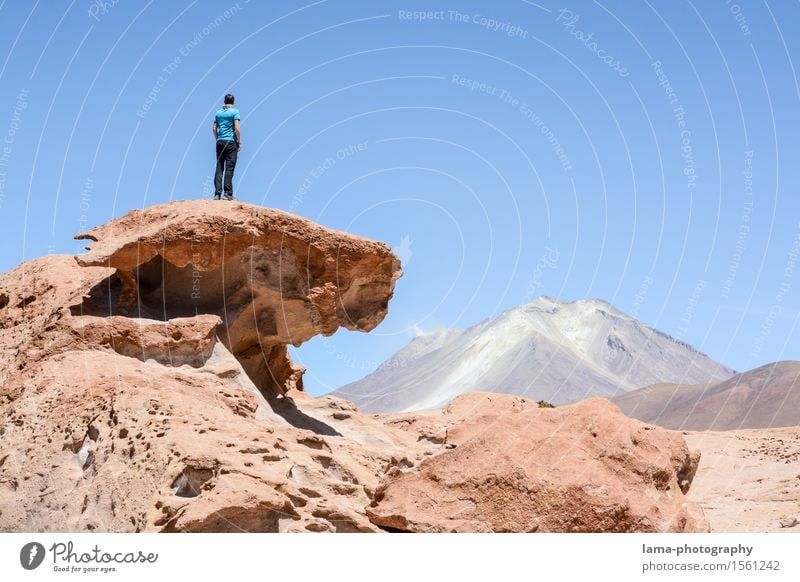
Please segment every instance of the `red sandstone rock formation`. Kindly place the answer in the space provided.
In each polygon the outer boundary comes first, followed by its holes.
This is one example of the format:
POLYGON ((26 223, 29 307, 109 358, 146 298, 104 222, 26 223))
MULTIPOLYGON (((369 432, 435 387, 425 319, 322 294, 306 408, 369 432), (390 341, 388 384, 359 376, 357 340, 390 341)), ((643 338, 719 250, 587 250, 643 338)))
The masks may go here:
POLYGON ((313 398, 298 390, 301 372, 288 358, 285 347, 343 327, 367 331, 383 320, 401 266, 386 245, 328 229, 282 212, 238 203, 176 202, 137 211, 80 236, 93 241, 86 256, 51 256, 27 262, 0 278, 0 531, 379 531, 383 529, 501 531, 676 531, 706 528, 697 506, 685 502, 678 482, 689 481, 697 459, 690 456, 680 435, 623 419, 612 405, 596 402, 542 412, 522 398, 479 395, 460 398, 444 413, 381 417, 362 416, 350 402, 333 397, 313 398))
POLYGON ((303 370, 294 365, 287 355, 286 344, 299 345, 318 334, 331 335, 340 327, 369 332, 384 318, 394 285, 401 273, 399 261, 386 245, 319 226, 313 222, 281 211, 239 203, 221 205, 211 201, 182 201, 134 211, 117 220, 75 237, 90 240, 89 253, 76 259, 81 266, 101 266, 115 268, 114 276, 100 284, 100 288, 81 314, 120 314, 130 317, 164 320, 201 313, 218 315, 226 324, 219 336, 264 393, 279 394, 290 388, 300 388, 303 370))
POLYGON ((532 401, 505 395, 475 393, 459 397, 441 413, 420 420, 403 416, 393 423, 430 440, 436 432, 430 427, 445 424, 444 435, 439 432, 447 450, 409 471, 393 470, 384 478, 367 512, 373 523, 392 530, 418 532, 666 532, 707 531, 709 526, 700 507, 687 503, 684 496, 697 468, 699 455, 690 453, 682 436, 627 418, 608 400, 596 398, 556 409, 540 408, 532 401))

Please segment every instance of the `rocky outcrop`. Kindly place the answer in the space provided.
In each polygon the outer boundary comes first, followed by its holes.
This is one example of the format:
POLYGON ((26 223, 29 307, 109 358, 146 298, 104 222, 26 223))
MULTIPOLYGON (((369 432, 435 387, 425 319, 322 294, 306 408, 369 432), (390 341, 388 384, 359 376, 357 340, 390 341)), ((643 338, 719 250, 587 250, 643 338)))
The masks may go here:
MULTIPOLYGON (((574 405, 552 409, 540 408, 531 401, 504 395, 472 394, 457 398, 441 415, 445 425, 445 451, 409 471, 391 470, 380 485, 367 512, 372 522, 391 531, 430 532, 659 532, 707 531, 709 527, 700 508, 684 500, 699 462, 699 455, 690 453, 681 435, 625 418, 616 406, 603 399, 591 399, 574 405)), ((419 434, 419 438, 431 439, 431 414, 422 423, 402 416, 394 423, 419 434)))
POLYGON ((298 345, 316 334, 332 334, 340 327, 368 332, 383 319, 401 266, 386 245, 326 228, 287 213, 238 203, 178 202, 139 210, 78 237, 92 241, 88 255, 52 256, 28 262, 0 277, 0 521, 0 530, 102 531, 373 531, 363 509, 384 470, 399 451, 412 455, 418 447, 404 435, 362 417, 337 430, 352 406, 333 399, 313 400, 300 393, 302 370, 288 359, 286 344, 298 345))
POLYGON ((301 372, 286 355, 286 346, 341 327, 369 331, 384 317, 400 267, 385 245, 327 229, 285 213, 238 203, 178 202, 137 211, 81 236, 92 240, 87 256, 49 256, 26 263, 0 277, 0 531, 206 532, 211 531, 289 532, 465 531, 691 530, 705 527, 696 506, 684 502, 680 487, 690 482, 694 463, 680 435, 622 419, 614 407, 602 401, 541 412, 534 403, 518 397, 478 395, 459 398, 443 413, 365 417, 352 403, 335 397, 313 398, 299 390, 301 372))
POLYGON ((406 435, 365 418, 336 420, 348 404, 331 398, 315 400, 301 392, 267 402, 224 346, 218 343, 207 365, 197 368, 186 365, 176 368, 107 351, 71 351, 48 358, 27 368, 23 393, 2 407, 6 421, 0 441, 0 530, 9 531, 376 531, 362 510, 394 456, 422 454, 422 448, 406 435))
POLYGON ((286 345, 298 346, 317 334, 331 335, 340 327, 369 332, 385 317, 396 279, 401 275, 399 261, 385 244, 320 227, 315 223, 281 211, 239 203, 221 205, 211 201, 182 201, 138 210, 75 238, 91 241, 88 254, 76 258, 81 266, 110 267, 115 273, 95 286, 89 299, 76 310, 82 315, 111 315, 162 320, 205 314, 218 315, 225 324, 218 335, 265 394, 279 394, 291 388, 302 388, 302 370, 289 360, 286 345))

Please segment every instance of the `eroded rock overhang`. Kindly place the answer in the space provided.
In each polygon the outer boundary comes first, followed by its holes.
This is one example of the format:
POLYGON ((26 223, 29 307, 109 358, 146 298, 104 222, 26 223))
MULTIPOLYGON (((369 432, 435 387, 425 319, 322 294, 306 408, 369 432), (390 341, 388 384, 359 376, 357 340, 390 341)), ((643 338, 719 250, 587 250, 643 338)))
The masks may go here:
POLYGON ((301 388, 304 369, 291 362, 286 346, 298 346, 318 334, 329 336, 340 328, 368 332, 378 325, 386 315, 396 280, 402 275, 400 261, 386 244, 320 226, 312 221, 282 211, 236 202, 212 201, 179 201, 134 211, 104 225, 76 236, 77 240, 90 240, 87 254, 76 257, 80 266, 101 266, 114 268, 116 273, 95 287, 79 308, 81 315, 118 316, 162 321, 216 314, 221 322, 217 334, 266 397, 277 395, 291 388, 301 388))

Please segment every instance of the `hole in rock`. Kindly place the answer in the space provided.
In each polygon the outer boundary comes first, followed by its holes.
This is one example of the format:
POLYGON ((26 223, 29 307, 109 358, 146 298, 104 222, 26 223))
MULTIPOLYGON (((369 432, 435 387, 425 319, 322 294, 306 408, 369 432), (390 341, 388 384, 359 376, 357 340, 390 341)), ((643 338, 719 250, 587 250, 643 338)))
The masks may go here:
POLYGON ((204 485, 214 476, 213 470, 204 468, 185 467, 179 476, 173 481, 172 486, 174 492, 176 496, 190 498, 197 497, 200 493, 204 485))
POLYGON ((23 309, 32 303, 36 300, 36 296, 32 295, 31 295, 22 299, 17 305, 18 308, 23 308, 23 309))

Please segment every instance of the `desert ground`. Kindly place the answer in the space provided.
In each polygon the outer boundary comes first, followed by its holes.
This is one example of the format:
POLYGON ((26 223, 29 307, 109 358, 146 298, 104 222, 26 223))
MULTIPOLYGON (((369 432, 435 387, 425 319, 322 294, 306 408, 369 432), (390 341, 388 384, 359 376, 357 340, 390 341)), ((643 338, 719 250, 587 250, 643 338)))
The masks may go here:
POLYGON ((714 532, 771 532, 800 533, 800 525, 781 527, 781 520, 800 517, 800 432, 800 428, 784 428, 779 429, 685 432, 684 436, 690 448, 701 450, 702 454, 698 470, 687 497, 702 506, 714 532))

